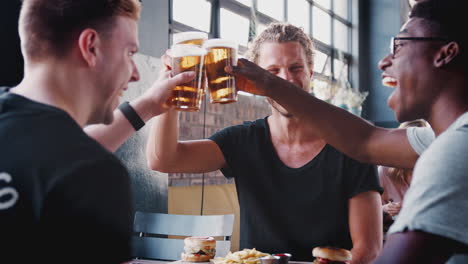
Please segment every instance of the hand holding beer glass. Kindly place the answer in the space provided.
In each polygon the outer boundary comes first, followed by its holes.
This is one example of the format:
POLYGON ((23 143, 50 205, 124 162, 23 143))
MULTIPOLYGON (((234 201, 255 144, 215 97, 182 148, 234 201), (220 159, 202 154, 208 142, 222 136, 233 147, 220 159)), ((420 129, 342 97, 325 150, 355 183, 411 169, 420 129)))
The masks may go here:
POLYGON ((234 76, 225 72, 224 68, 227 66, 237 65, 237 44, 231 41, 220 39, 211 39, 204 42, 203 46, 207 51, 205 58, 205 66, 208 84, 208 88, 211 96, 211 103, 229 103, 237 101, 237 93, 234 76))
POLYGON ((174 75, 184 71, 195 71, 196 77, 192 82, 178 86, 174 89, 171 97, 168 103, 177 110, 184 111, 198 111, 203 99, 205 86, 208 86, 211 98, 210 103, 229 103, 237 101, 237 93, 234 76, 225 72, 225 66, 237 65, 237 44, 231 41, 219 39, 215 39, 207 40, 208 35, 204 32, 184 32, 174 34, 173 39, 174 44, 171 48, 171 67, 174 75))
POLYGON ((169 100, 168 104, 175 107, 176 110, 187 111, 198 111, 200 108, 202 99, 204 95, 204 87, 202 83, 204 76, 203 72, 204 58, 206 50, 196 45, 182 44, 176 44, 171 47, 170 56, 171 54, 171 67, 174 75, 186 71, 195 71, 195 78, 189 82, 175 87, 169 100))

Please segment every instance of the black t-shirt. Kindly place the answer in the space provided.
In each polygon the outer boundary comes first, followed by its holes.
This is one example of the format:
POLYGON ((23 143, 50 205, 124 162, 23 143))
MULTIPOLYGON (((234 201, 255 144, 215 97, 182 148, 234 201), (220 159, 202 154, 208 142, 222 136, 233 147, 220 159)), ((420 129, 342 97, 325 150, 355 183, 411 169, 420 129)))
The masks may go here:
POLYGON ((328 145, 312 160, 300 168, 290 168, 279 159, 271 141, 267 118, 224 129, 214 134, 210 139, 216 142, 222 151, 229 167, 221 169, 226 177, 234 177, 240 206, 240 227, 241 231, 240 248, 254 248, 269 253, 290 252, 295 260, 312 260, 311 250, 317 246, 332 246, 350 249, 352 245, 348 223, 348 200, 359 193, 370 191, 382 192, 374 166, 360 163, 346 156, 328 145))
POLYGON ((120 263, 131 258, 132 212, 132 202, 130 190, 130 182, 127 171, 117 158, 84 133, 82 129, 66 112, 51 106, 35 102, 21 96, 0 92, 0 263, 120 263))

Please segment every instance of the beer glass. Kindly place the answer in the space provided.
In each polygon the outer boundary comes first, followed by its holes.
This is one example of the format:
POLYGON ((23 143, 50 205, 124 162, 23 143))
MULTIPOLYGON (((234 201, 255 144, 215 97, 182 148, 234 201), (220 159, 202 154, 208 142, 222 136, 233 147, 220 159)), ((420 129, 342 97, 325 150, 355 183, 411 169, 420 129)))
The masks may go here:
POLYGON ((198 111, 200 108, 201 102, 204 95, 204 86, 202 86, 203 71, 204 57, 207 51, 200 46, 187 44, 176 44, 171 47, 170 54, 172 58, 171 65, 173 75, 187 71, 195 71, 195 77, 192 81, 176 86, 173 90, 170 98, 168 104, 175 107, 176 110, 183 111, 198 111))
POLYGON ((220 39, 212 39, 204 42, 203 46, 207 51, 205 58, 205 67, 210 95, 211 97, 210 103, 229 103, 237 101, 237 93, 235 83, 235 77, 225 72, 224 67, 230 65, 237 65, 237 44, 231 41, 220 39))
MULTIPOLYGON (((201 47, 202 47, 203 43, 208 39, 208 34, 204 32, 198 31, 189 31, 185 32, 182 32, 173 34, 173 43, 176 44, 190 44, 197 45, 201 47)), ((206 89, 207 85, 206 76, 206 72, 204 68, 202 70, 203 72, 202 81, 201 85, 202 89, 206 89)))
POLYGON ((173 43, 176 44, 190 44, 202 46, 204 41, 208 39, 208 34, 204 32, 194 31, 187 31, 189 32, 185 32, 177 33, 173 34, 173 43))

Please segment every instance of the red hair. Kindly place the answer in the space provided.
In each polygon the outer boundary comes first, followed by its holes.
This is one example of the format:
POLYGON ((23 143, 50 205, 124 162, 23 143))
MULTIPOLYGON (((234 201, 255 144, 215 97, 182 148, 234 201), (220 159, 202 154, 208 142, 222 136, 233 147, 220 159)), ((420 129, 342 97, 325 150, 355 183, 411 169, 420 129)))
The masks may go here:
POLYGON ((138 0, 23 0, 23 4, 20 15, 19 26, 20 31, 23 55, 31 59, 39 59, 43 57, 53 56, 60 57, 69 52, 72 43, 74 42, 81 31, 87 28, 95 29, 99 33, 107 33, 112 27, 115 17, 120 16, 125 16, 137 20, 139 19, 141 7, 138 0))

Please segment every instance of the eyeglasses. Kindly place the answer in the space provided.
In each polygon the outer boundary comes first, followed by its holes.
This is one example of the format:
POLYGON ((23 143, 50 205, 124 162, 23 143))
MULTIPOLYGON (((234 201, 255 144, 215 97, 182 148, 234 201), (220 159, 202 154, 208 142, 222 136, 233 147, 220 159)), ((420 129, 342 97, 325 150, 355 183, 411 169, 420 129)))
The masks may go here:
POLYGON ((396 49, 400 44, 397 43, 398 40, 405 40, 424 41, 448 41, 448 39, 439 37, 393 37, 391 38, 390 47, 390 53, 393 57, 395 54, 396 49))

